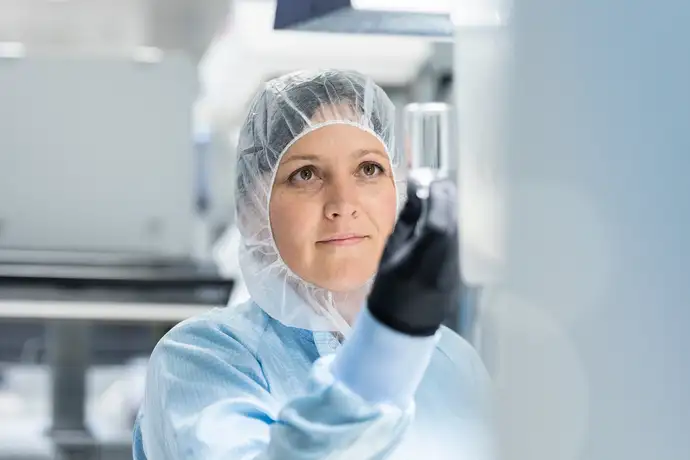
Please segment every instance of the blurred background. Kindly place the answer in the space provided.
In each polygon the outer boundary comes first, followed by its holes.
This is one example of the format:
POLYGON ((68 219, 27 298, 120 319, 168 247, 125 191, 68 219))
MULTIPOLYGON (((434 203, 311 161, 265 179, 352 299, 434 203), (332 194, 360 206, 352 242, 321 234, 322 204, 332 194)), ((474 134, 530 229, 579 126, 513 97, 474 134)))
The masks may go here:
POLYGON ((0 459, 130 459, 131 426, 142 397, 147 357, 158 339, 175 323, 208 309, 241 301, 247 296, 237 264, 233 200, 235 143, 251 97, 266 80, 293 70, 332 67, 357 70, 375 78, 399 109, 398 143, 413 155, 434 149, 447 155, 446 173, 458 180, 462 271, 457 302, 446 323, 475 345, 496 382, 498 434, 501 458, 533 460, 687 459, 690 446, 689 276, 690 184, 686 178, 690 160, 690 5, 678 0, 619 2, 612 0, 514 0, 0 0, 0 459))

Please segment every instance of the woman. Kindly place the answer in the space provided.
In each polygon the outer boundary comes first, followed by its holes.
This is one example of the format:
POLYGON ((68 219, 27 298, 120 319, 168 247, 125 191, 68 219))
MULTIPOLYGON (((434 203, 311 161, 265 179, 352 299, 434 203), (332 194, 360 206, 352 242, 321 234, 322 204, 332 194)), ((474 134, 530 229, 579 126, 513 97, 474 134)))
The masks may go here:
POLYGON ((432 186, 425 228, 413 231, 420 218, 420 199, 410 199, 396 225, 401 196, 395 172, 400 162, 393 145, 394 107, 383 91, 369 79, 352 72, 296 72, 269 82, 254 100, 239 140, 237 171, 237 218, 243 241, 239 256, 251 300, 239 307, 219 309, 181 323, 163 338, 151 355, 145 398, 134 431, 135 460, 212 459, 365 459, 382 458, 485 459, 489 454, 484 398, 487 380, 482 365, 470 347, 451 331, 441 328, 443 297, 458 280, 448 249, 455 230, 454 203, 443 184, 432 186))

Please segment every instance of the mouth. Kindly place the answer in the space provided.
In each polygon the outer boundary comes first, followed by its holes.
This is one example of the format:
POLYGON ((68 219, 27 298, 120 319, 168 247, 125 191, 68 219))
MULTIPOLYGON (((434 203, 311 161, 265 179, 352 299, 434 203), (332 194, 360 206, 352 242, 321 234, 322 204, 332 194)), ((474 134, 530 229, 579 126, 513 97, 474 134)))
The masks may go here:
POLYGON ((320 244, 332 246, 349 246, 358 244, 369 237, 365 235, 353 234, 341 234, 339 235, 335 235, 322 240, 317 241, 317 244, 320 244))

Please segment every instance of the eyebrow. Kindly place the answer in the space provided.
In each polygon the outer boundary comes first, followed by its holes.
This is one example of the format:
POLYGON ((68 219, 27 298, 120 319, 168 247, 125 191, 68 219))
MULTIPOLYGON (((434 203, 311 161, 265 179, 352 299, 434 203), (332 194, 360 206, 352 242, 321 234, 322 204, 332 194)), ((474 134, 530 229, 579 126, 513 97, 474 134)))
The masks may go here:
POLYGON ((283 163, 289 163, 291 162, 300 160, 305 161, 317 162, 319 159, 319 157, 315 155, 301 154, 295 154, 285 160, 283 163))
MULTIPOLYGON (((320 157, 316 155, 306 154, 295 154, 286 159, 283 163, 289 163, 295 161, 303 161, 316 162, 320 161, 320 157)), ((356 150, 350 154, 356 158, 360 158, 368 154, 375 154, 383 157, 388 158, 387 154, 377 149, 359 149, 361 150, 356 150)))
POLYGON ((356 151, 352 154, 358 158, 366 155, 371 153, 380 156, 387 158, 389 158, 387 154, 377 149, 363 149, 356 151))

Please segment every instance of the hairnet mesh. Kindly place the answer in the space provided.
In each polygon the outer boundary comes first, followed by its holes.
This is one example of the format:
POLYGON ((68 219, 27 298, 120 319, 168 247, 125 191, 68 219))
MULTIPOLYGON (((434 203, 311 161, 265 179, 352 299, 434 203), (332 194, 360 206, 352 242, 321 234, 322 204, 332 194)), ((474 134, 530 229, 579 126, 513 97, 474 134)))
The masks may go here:
MULTIPOLYGON (((329 71, 296 72, 269 81, 254 98, 239 136, 236 193, 236 207, 238 228, 241 234, 239 257, 243 277, 252 298, 266 313, 286 325, 317 331, 336 331, 348 334, 349 328, 342 315, 343 308, 352 308, 352 302, 361 302, 369 291, 370 283, 351 293, 334 293, 305 281, 291 271, 279 254, 271 231, 269 207, 274 178, 282 156, 299 138, 326 125, 338 123, 353 125, 374 135, 382 142, 390 159, 396 182, 403 175, 394 173, 402 164, 394 146, 394 131, 395 109, 385 92, 369 78, 355 72, 329 71)), ((398 196, 405 188, 397 184, 398 196)))

